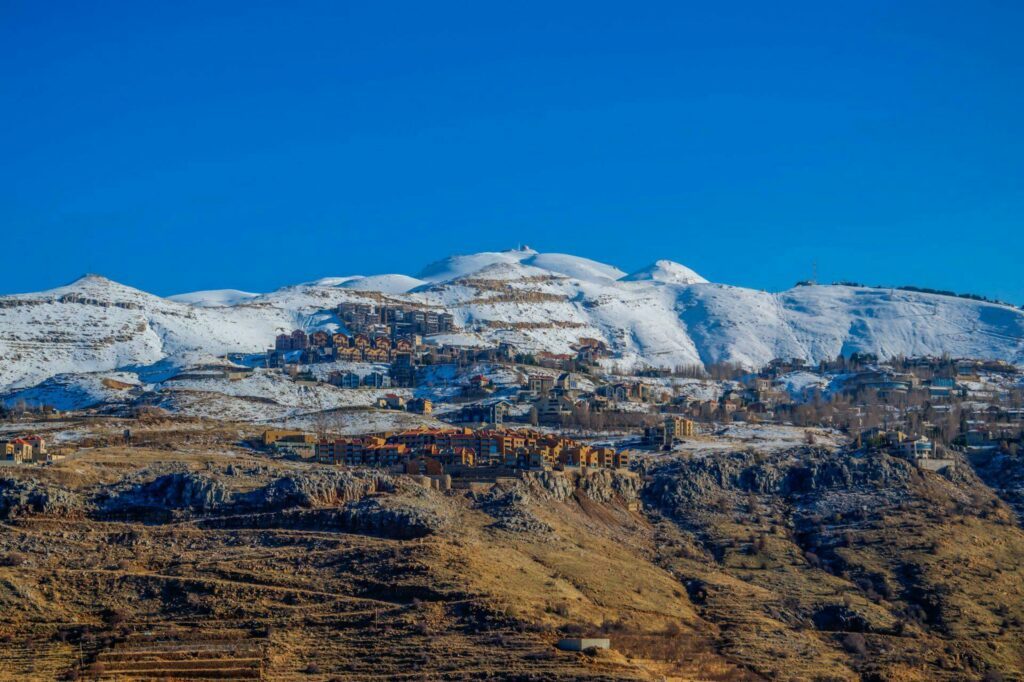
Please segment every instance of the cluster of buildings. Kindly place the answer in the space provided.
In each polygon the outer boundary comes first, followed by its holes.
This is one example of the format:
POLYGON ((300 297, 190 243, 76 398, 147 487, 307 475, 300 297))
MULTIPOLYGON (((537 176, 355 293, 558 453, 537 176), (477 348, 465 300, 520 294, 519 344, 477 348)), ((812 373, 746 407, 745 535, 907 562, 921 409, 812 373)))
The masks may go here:
POLYGON ((872 429, 861 434, 860 438, 865 448, 869 451, 884 451, 890 454, 904 458, 914 464, 919 468, 934 471, 940 471, 948 467, 954 466, 955 461, 951 458, 930 439, 925 436, 911 436, 897 429, 888 430, 882 429, 872 429))
POLYGON ((364 333, 347 334, 339 332, 333 333, 318 331, 308 334, 299 328, 290 333, 277 335, 274 349, 268 352, 268 366, 283 366, 295 351, 301 352, 296 359, 300 364, 341 361, 384 363, 393 362, 400 354, 411 356, 420 344, 420 339, 412 336, 395 338, 385 335, 372 335, 364 333))
POLYGON ((574 467, 625 469, 629 464, 628 453, 605 447, 593 447, 561 436, 528 430, 482 429, 474 430, 466 428, 436 429, 422 428, 407 431, 321 441, 316 445, 316 460, 321 463, 401 469, 408 472, 411 465, 428 474, 457 473, 467 469, 486 467, 506 469, 548 469, 574 467))
POLYGON ((862 433, 860 437, 864 447, 870 451, 887 451, 893 454, 912 460, 932 457, 935 451, 933 442, 925 436, 911 436, 898 429, 872 428, 862 433))
POLYGON ((364 386, 379 388, 393 386, 415 386, 417 369, 425 365, 452 364, 463 366, 478 362, 506 362, 514 359, 515 351, 511 345, 503 343, 495 347, 479 348, 442 345, 424 345, 422 337, 418 334, 395 336, 382 332, 358 332, 351 334, 339 332, 316 331, 308 334, 299 328, 291 332, 278 335, 275 340, 275 347, 267 352, 266 364, 270 367, 293 367, 300 365, 341 361, 371 363, 390 363, 389 379, 381 379, 376 375, 363 376, 350 373, 335 373, 329 381, 335 385, 354 388, 364 386))
POLYGON ((454 318, 450 313, 409 306, 390 304, 377 304, 370 302, 345 302, 338 306, 337 313, 347 329, 354 332, 362 332, 373 335, 380 334, 394 338, 406 335, 425 335, 449 332, 454 330, 454 318))
POLYGON ((645 428, 642 443, 646 446, 657 449, 670 449, 678 441, 696 435, 696 423, 689 419, 675 415, 666 415, 661 423, 645 428))
POLYGON ((913 392, 922 392, 930 399, 946 399, 965 396, 967 391, 952 377, 933 377, 923 380, 915 372, 901 372, 886 368, 879 368, 859 372, 851 376, 843 385, 843 392, 854 393, 861 391, 872 391, 882 399, 888 399, 900 395, 907 395, 913 392))
POLYGON ((21 464, 53 461, 58 457, 47 450, 45 439, 37 435, 30 435, 0 440, 0 460, 7 462, 21 464))
POLYGON ((332 385, 344 388, 392 388, 392 381, 390 375, 382 372, 370 372, 364 375, 349 371, 345 372, 337 371, 328 373, 328 382, 332 385))
POLYGON ((401 395, 389 393, 377 399, 376 406, 381 409, 402 410, 426 415, 432 413, 433 409, 433 404, 431 400, 427 398, 412 398, 408 399, 401 395))

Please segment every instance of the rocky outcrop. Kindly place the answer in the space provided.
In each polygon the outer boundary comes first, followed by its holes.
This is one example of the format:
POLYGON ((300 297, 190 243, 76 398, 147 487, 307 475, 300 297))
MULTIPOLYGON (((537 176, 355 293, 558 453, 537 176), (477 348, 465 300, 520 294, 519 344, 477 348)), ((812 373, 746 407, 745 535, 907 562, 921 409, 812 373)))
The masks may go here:
POLYGON ((102 515, 139 517, 150 516, 154 517, 195 512, 208 512, 227 504, 230 494, 224 485, 210 477, 190 472, 177 472, 162 475, 150 481, 134 484, 102 499, 99 505, 102 515))
POLYGON ((814 614, 812 619, 817 629, 824 631, 847 632, 870 632, 875 630, 865 616, 845 606, 833 604, 822 607, 814 614))
POLYGON ((724 493, 751 493, 761 495, 775 495, 790 498, 833 490, 848 490, 867 485, 876 490, 905 488, 913 474, 913 467, 909 462, 883 455, 859 456, 809 448, 802 449, 769 457, 739 452, 728 455, 681 460, 648 471, 649 481, 643 491, 644 498, 651 505, 670 512, 679 509, 692 509, 714 503, 724 493))
POLYGON ((525 473, 522 478, 523 483, 535 494, 544 499, 566 500, 579 493, 592 500, 605 503, 618 502, 632 502, 638 499, 643 483, 639 477, 629 472, 604 469, 596 469, 583 472, 571 471, 542 471, 525 473))
POLYGON ((445 526, 445 522, 440 515, 421 508, 387 504, 377 499, 368 499, 344 507, 308 509, 294 508, 273 512, 215 516, 206 517, 196 522, 197 527, 223 529, 287 529, 322 532, 348 532, 400 539, 421 538, 436 532, 445 526))
MULTIPOLYGON (((512 532, 529 533, 539 536, 544 536, 553 532, 552 527, 537 517, 532 510, 536 504, 536 500, 530 491, 529 487, 522 482, 517 481, 511 485, 497 486, 480 499, 480 508, 496 520, 492 527, 512 532)), ((552 482, 559 482, 559 479, 551 479, 552 482)), ((560 487, 555 489, 561 491, 560 487)))
POLYGON ((421 537, 437 532, 446 526, 446 520, 437 510, 418 505, 405 504, 400 500, 384 500, 380 498, 367 498, 357 503, 348 505, 340 511, 340 517, 344 528, 350 531, 403 539, 421 537))
POLYGON ((975 473, 988 485, 995 490, 1002 499, 1014 509, 1020 523, 1024 524, 1024 451, 1007 452, 998 450, 988 451, 980 450, 969 455, 969 462, 975 473))
POLYGON ((22 516, 39 515, 70 517, 81 515, 86 510, 86 504, 80 496, 70 491, 38 482, 7 478, 0 478, 0 519, 10 519, 22 516))
POLYGON ((552 500, 562 502, 579 496, 605 504, 630 505, 638 500, 643 483, 641 478, 628 472, 600 469, 583 472, 577 471, 546 471, 525 472, 519 480, 497 486, 479 500, 480 508, 496 519, 494 527, 514 532, 529 533, 543 536, 553 532, 551 526, 539 518, 533 510, 539 502, 552 500))
POLYGON ((373 493, 394 491, 395 487, 394 480, 382 472, 361 470, 317 469, 279 478, 265 486, 236 498, 237 506, 268 511, 297 507, 309 508, 337 506, 360 500, 373 493))

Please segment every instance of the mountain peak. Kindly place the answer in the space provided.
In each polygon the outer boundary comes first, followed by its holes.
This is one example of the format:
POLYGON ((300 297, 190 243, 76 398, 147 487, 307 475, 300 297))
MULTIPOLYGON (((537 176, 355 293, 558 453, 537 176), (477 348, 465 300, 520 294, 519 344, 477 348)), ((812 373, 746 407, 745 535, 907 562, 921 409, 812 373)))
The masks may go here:
POLYGON ((619 281, 651 281, 672 284, 688 284, 707 283, 708 281, 693 270, 679 263, 670 260, 660 259, 642 269, 623 277, 619 281))
POLYGON ((114 281, 100 274, 94 273, 85 273, 67 285, 68 286, 75 286, 87 284, 114 284, 114 281))
POLYGON ((156 296, 130 286, 119 283, 104 276, 94 273, 86 273, 68 284, 32 295, 41 294, 55 296, 70 294, 76 294, 104 300, 115 301, 134 299, 146 299, 161 300, 156 296))

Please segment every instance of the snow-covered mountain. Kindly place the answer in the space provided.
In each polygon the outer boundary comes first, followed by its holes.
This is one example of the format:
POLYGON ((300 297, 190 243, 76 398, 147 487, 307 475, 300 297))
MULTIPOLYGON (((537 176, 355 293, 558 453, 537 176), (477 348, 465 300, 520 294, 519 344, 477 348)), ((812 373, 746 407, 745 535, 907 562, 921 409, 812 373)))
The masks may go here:
POLYGON ((354 278, 337 285, 342 288, 364 291, 375 291, 390 294, 405 293, 428 283, 423 280, 400 274, 388 274, 354 278))
POLYGON ((230 352, 254 353, 268 348, 281 330, 339 327, 333 311, 341 301, 383 298, 450 310, 464 333, 445 337, 450 342, 493 343, 504 340, 530 351, 567 352, 580 337, 604 338, 622 366, 647 364, 660 366, 735 361, 758 367, 779 356, 816 361, 858 351, 872 352, 881 356, 949 354, 1024 362, 1024 311, 1003 305, 908 291, 838 286, 804 286, 776 294, 709 282, 687 267, 664 259, 630 275, 612 266, 565 254, 545 254, 522 249, 454 256, 427 266, 416 278, 400 275, 331 277, 262 294, 225 290, 181 295, 165 299, 92 275, 51 291, 0 297, 0 390, 33 387, 53 377, 76 373, 126 371, 144 377, 168 366, 184 366, 230 352))
POLYGON ((690 284, 707 283, 707 280, 686 266, 669 260, 658 260, 648 266, 627 276, 622 277, 620 281, 651 281, 669 284, 690 284))
POLYGON ((168 300, 200 307, 220 307, 231 306, 259 296, 260 294, 241 291, 234 289, 222 289, 220 290, 207 290, 169 296, 168 300))

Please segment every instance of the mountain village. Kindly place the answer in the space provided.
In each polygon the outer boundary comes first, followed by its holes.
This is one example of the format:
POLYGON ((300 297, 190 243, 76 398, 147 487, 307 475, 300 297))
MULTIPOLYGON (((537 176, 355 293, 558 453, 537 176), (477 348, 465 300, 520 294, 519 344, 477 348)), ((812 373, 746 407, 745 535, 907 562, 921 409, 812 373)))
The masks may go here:
MULTIPOLYGON (((1002 361, 924 357, 883 360, 863 352, 812 365, 797 359, 775 359, 756 372, 732 363, 664 369, 648 367, 620 375, 615 355, 601 339, 579 337, 571 346, 572 353, 526 352, 505 341, 495 346, 451 345, 442 340, 460 332, 450 311, 345 302, 334 311, 344 331, 295 329, 278 334, 272 347, 262 354, 226 355, 219 364, 192 367, 165 380, 165 387, 184 380, 243 383, 261 375, 295 386, 305 399, 300 411, 309 429, 267 428, 259 445, 269 451, 330 465, 381 467, 400 473, 459 481, 513 475, 516 471, 575 468, 629 469, 631 454, 670 452, 689 439, 710 440, 727 424, 814 427, 840 433, 860 450, 883 450, 934 470, 952 465, 951 451, 996 450, 1017 455, 1024 435, 1024 396, 1018 367, 1002 361), (345 436, 332 431, 332 422, 342 415, 358 415, 364 411, 405 412, 433 420, 430 424, 399 430, 360 429, 359 435, 345 436), (342 394, 371 395, 364 407, 326 409, 317 396, 326 388, 342 394)), ((16 432, 3 441, 5 462, 48 463, 63 455, 47 451, 42 435, 16 432)), ((102 404, 85 412, 123 416, 161 408, 148 396, 133 403, 102 404)), ((8 403, 7 416, 59 412, 53 405, 8 403)))
MULTIPOLYGON (((958 633, 953 651, 975 671, 1015 668, 1018 614, 994 596, 1019 590, 1016 555, 1014 516, 1024 515, 1024 314, 1004 304, 949 294, 808 283, 777 295, 712 284, 684 266, 662 261, 631 275, 586 259, 523 250, 452 257, 410 276, 330 278, 261 295, 229 290, 160 298, 91 275, 56 291, 0 298, 0 519, 12 529, 0 542, 0 570, 21 597, 11 597, 19 631, 39 634, 31 644, 0 624, 0 675, 37 672, 35 679, 174 679, 337 679, 366 679, 403 671, 426 650, 492 677, 495 652, 515 651, 526 678, 657 679, 668 668, 680 679, 819 679, 827 656, 839 656, 848 670, 902 670, 920 645, 950 649, 947 621, 974 632, 974 617, 1002 622, 994 651, 958 633), (767 619, 816 655, 784 658, 759 625, 767 619), (102 552, 73 539, 100 532, 102 552)), ((929 663, 928 675, 954 663, 929 663)))

